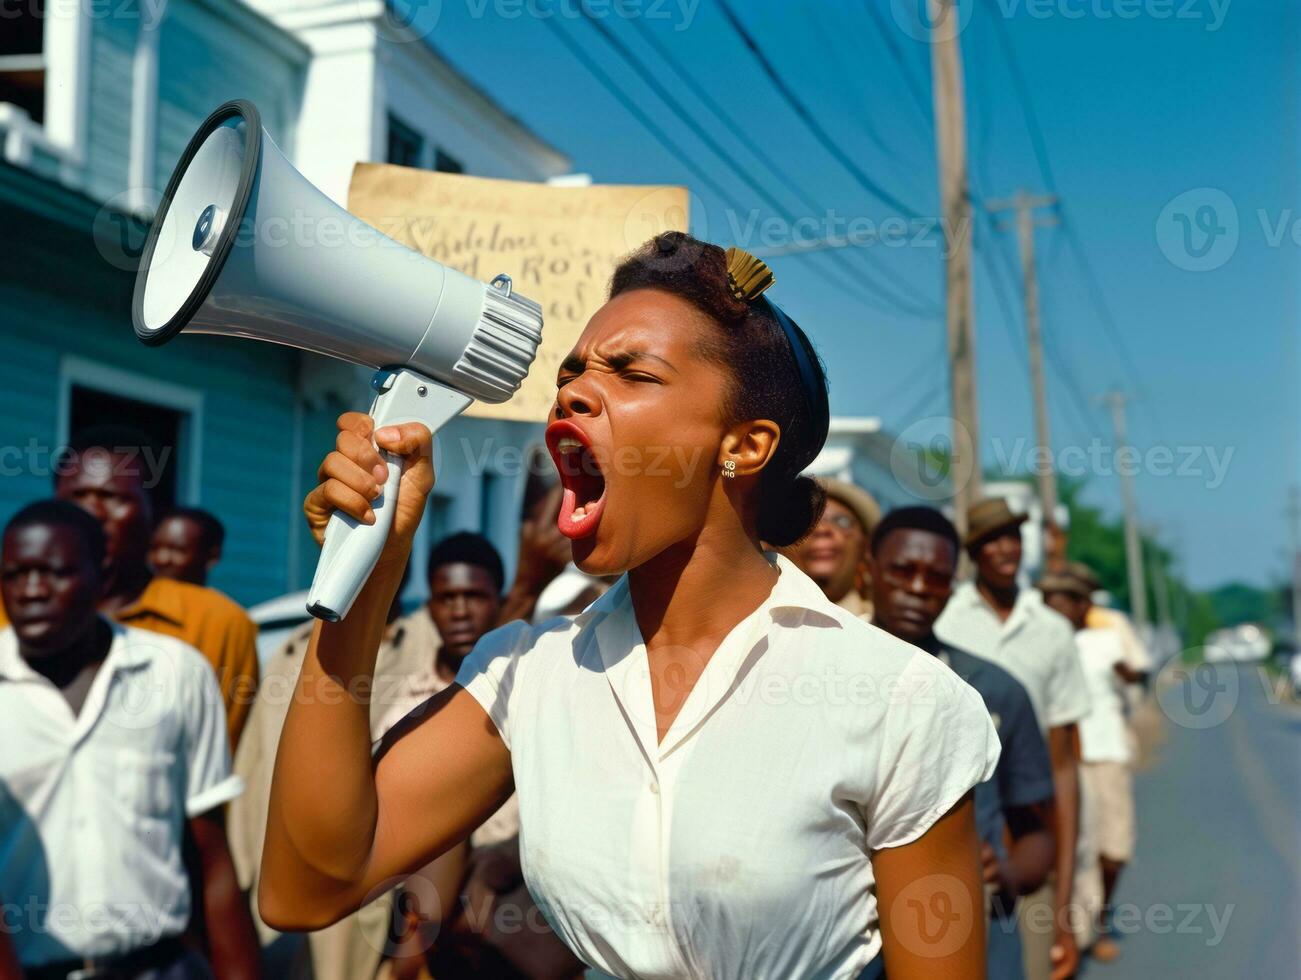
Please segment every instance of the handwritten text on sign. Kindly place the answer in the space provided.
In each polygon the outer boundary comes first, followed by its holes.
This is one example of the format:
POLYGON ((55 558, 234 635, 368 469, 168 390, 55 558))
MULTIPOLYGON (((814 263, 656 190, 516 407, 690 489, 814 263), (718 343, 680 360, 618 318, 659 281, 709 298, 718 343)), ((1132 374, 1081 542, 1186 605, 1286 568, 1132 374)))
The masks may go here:
POLYGON ((544 316, 543 344, 525 382, 512 400, 502 405, 474 404, 467 415, 543 422, 554 400, 556 371, 592 315, 604 303, 610 275, 620 259, 660 231, 688 229, 688 198, 686 188, 663 186, 609 186, 563 187, 442 173, 380 164, 360 164, 354 169, 349 196, 349 211, 396 241, 484 282, 503 272, 512 278, 515 289, 542 305, 544 316))

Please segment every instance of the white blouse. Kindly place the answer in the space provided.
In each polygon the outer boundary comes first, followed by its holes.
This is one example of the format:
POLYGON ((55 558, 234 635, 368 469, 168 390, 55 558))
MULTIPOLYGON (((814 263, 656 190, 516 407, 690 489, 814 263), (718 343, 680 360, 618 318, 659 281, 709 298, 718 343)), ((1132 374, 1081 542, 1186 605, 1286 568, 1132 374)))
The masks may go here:
POLYGON ((646 650, 634 615, 626 576, 582 614, 536 624, 514 623, 486 635, 463 663, 457 678, 491 716, 510 752, 521 814, 521 859, 527 885, 552 927, 586 963, 618 978, 766 979, 854 977, 880 950, 869 853, 916 840, 968 790, 991 775, 999 754, 998 738, 980 697, 941 662, 833 605, 806 575, 778 556, 779 580, 767 600, 731 631, 707 663, 662 742, 658 742, 646 650))

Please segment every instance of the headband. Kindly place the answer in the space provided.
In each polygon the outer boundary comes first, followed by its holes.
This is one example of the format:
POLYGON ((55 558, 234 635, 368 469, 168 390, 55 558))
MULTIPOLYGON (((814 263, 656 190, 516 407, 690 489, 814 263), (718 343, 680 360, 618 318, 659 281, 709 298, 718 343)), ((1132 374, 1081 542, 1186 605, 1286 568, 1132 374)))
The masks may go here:
POLYGON ((814 431, 819 437, 813 456, 804 462, 801 469, 814 459, 825 440, 829 425, 829 408, 824 385, 819 382, 819 373, 810 355, 800 329, 783 310, 763 294, 775 281, 775 275, 762 260, 738 248, 730 247, 726 250, 728 284, 735 298, 745 301, 768 311, 781 328, 794 362, 801 389, 814 431))

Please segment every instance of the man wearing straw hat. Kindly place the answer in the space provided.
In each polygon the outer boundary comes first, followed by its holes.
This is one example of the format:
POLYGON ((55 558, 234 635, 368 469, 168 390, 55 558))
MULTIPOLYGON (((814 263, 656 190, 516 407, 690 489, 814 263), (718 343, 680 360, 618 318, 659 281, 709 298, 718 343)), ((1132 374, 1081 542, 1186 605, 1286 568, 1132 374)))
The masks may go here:
POLYGON ((1018 588, 1017 577, 1022 555, 1020 527, 1028 517, 1013 511, 1005 499, 993 496, 976 502, 968 509, 964 546, 976 569, 976 582, 959 585, 936 625, 935 632, 941 640, 999 664, 1025 687, 1048 743, 1053 769, 1056 804, 1054 823, 1057 853, 1054 879, 1021 902, 1020 917, 1027 979, 1032 980, 1062 980, 1075 974, 1079 956, 1069 917, 1078 826, 1078 722, 1089 713, 1089 701, 1071 624, 1045 604, 1037 591, 1018 588))

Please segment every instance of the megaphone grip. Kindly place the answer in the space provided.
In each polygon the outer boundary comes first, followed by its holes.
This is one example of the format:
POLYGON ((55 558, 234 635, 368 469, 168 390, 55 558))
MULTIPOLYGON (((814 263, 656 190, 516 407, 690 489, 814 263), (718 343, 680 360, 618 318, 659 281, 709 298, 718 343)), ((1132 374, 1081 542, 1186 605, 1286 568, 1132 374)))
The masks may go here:
MULTIPOLYGON (((401 458, 381 450, 388 473, 380 494, 371 504, 376 520, 369 526, 337 511, 328 522, 324 543, 308 599, 307 610, 313 617, 336 623, 346 616, 373 570, 389 534, 397 501, 403 464, 401 458)), ((371 382, 377 393, 370 411, 377 428, 412 421, 423 422, 434 433, 471 403, 470 397, 406 369, 378 371, 371 382)))

